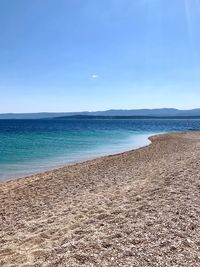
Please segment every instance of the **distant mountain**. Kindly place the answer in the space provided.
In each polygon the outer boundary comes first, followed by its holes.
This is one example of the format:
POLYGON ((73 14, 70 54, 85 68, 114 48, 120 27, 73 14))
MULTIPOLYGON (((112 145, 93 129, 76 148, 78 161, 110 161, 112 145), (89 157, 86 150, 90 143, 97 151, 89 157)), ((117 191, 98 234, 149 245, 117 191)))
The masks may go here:
MULTIPOLYGON (((96 119, 95 120, 99 119, 100 120, 104 119, 105 120, 109 120, 132 119, 198 119, 196 118, 200 119, 200 116, 105 116, 87 115, 72 115, 74 116, 70 116, 56 117, 57 120, 76 120, 74 119, 81 120, 85 120, 83 119, 92 120, 96 119)), ((56 118, 52 118, 50 119, 54 119, 56 118)))
POLYGON ((188 110, 180 110, 172 108, 162 108, 160 109, 142 109, 122 110, 124 109, 118 110, 114 110, 114 109, 103 111, 90 112, 86 111, 82 112, 73 112, 51 113, 16 113, 0 114, 0 119, 38 119, 57 118, 61 118, 69 116, 106 116, 115 117, 119 116, 123 117, 127 116, 146 117, 191 117, 200 116, 200 108, 196 109, 188 110))
POLYGON ((158 117, 171 116, 200 116, 200 109, 186 110, 181 110, 170 108, 163 108, 161 109, 146 109, 128 110, 110 110, 99 112, 93 112, 93 114, 90 113, 89 115, 94 115, 113 116, 154 116, 158 117))

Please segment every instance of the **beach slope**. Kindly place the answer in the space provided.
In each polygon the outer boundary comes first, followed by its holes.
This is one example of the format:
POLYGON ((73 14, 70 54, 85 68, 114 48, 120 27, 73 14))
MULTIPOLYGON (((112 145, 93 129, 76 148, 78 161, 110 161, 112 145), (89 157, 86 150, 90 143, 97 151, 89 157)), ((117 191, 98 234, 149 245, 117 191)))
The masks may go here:
POLYGON ((194 267, 200 266, 200 132, 190 132, 186 133, 175 133, 151 137, 152 144, 146 147, 116 155, 101 158, 16 180, 0 183, 0 266, 40 266, 44 267, 69 266, 132 266, 143 267, 148 266, 181 266, 194 267))

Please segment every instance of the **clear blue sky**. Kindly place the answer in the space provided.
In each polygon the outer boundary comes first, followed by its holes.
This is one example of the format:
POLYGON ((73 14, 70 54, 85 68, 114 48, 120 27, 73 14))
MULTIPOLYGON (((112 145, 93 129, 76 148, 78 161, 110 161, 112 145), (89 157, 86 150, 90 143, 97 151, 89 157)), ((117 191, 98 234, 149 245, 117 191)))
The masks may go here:
POLYGON ((101 110, 113 108, 122 108, 126 109, 143 108, 173 107, 185 109, 200 107, 200 0, 61 0, 0 0, 0 113, 12 112, 66 111, 101 110))

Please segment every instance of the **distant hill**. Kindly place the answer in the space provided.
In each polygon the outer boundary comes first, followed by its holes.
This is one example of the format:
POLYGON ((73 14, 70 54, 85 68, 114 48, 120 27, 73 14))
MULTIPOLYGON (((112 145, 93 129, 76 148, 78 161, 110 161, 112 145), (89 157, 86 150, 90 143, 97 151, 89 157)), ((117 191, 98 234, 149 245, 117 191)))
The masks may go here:
POLYGON ((70 120, 74 119, 81 120, 87 119, 88 120, 98 120, 96 119, 103 120, 111 120, 130 119, 200 119, 200 116, 105 116, 87 115, 75 115, 71 116, 66 116, 54 118, 50 118, 52 119, 63 120, 70 120))
POLYGON ((114 110, 114 109, 103 111, 90 112, 86 111, 82 112, 71 112, 53 113, 49 112, 43 113, 16 113, 0 114, 0 119, 39 119, 56 118, 60 118, 76 116, 102 116, 117 117, 119 116, 124 117, 128 116, 145 117, 193 117, 200 116, 200 108, 196 109, 188 110, 180 110, 172 108, 162 108, 160 109, 146 109, 118 110, 114 110))

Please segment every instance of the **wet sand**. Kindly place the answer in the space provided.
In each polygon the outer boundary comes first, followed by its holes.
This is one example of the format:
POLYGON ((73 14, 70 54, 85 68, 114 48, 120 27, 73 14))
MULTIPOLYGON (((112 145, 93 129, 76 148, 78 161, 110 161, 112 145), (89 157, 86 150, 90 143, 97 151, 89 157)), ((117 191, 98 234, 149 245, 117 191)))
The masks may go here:
POLYGON ((200 266, 200 132, 190 132, 186 133, 178 133, 151 137, 152 144, 146 147, 112 156, 108 156, 16 180, 0 183, 0 266, 46 266, 134 266, 138 267, 155 266, 180 266, 193 267, 200 266))

